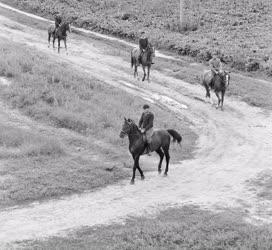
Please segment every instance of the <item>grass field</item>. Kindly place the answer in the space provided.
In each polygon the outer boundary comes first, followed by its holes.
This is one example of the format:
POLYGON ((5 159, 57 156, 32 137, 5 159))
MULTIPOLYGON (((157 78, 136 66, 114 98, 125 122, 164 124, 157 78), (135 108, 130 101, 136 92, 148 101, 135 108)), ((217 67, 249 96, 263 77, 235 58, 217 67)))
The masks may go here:
MULTIPOLYGON (((9 86, 0 86, 2 99, 13 108, 19 109, 24 114, 38 121, 55 127, 68 129, 76 133, 68 136, 56 133, 50 137, 45 133, 37 131, 28 131, 15 127, 8 127, 1 123, 0 144, 0 156, 3 163, 1 170, 3 181, 0 188, 1 206, 8 206, 40 199, 55 198, 65 194, 77 193, 111 184, 130 175, 130 170, 124 167, 130 166, 132 161, 128 153, 128 140, 120 140, 119 136, 124 116, 137 119, 142 111, 142 106, 146 101, 131 96, 125 92, 106 85, 96 79, 71 69, 64 63, 55 63, 45 55, 27 47, 14 43, 10 47, 10 42, 6 40, 0 40, 0 75, 10 82, 9 86), (83 149, 83 153, 77 152, 77 148, 83 149)), ((190 124, 186 120, 178 119, 172 114, 158 107, 152 106, 157 117, 156 123, 158 127, 172 127, 187 135, 181 151, 174 147, 171 151, 173 162, 179 160, 192 157, 194 148, 194 144, 197 137, 189 128, 190 124)))
POLYGON ((41 249, 115 249, 121 250, 126 249, 148 249, 152 250, 165 249, 271 249, 272 243, 272 238, 271 229, 261 226, 257 227, 246 223, 242 220, 243 216, 240 212, 229 211, 218 213, 214 213, 194 207, 189 206, 178 209, 170 209, 161 213, 156 218, 134 218, 127 221, 126 225, 119 225, 103 226, 91 229, 83 229, 74 234, 70 234, 68 238, 54 237, 44 241, 26 242, 25 244, 26 248, 41 249))
POLYGON ((142 30, 145 30, 156 47, 175 51, 181 55, 191 56, 201 61, 205 61, 209 60, 213 51, 218 51, 226 64, 236 69, 246 71, 263 71, 270 76, 272 71, 270 56, 272 51, 271 42, 272 37, 271 32, 272 6, 270 0, 262 0, 258 1, 250 0, 243 0, 239 1, 233 0, 221 0, 215 1, 211 0, 196 2, 197 4, 190 5, 185 1, 188 24, 185 32, 181 32, 178 24, 179 8, 179 0, 164 1, 160 0, 148 0, 143 2, 134 0, 85 0, 81 1, 75 0, 60 1, 48 0, 3 0, 1 1, 31 12, 52 18, 52 15, 58 10, 66 17, 74 19, 77 26, 126 38, 133 40, 137 40, 142 30), (198 4, 200 8, 194 8, 198 4))

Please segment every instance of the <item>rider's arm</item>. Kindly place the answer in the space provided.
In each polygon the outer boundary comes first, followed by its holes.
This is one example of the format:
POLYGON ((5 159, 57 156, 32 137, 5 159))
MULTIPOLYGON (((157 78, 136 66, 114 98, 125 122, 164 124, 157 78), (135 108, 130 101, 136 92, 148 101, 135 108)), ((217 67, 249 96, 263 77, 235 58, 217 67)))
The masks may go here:
POLYGON ((223 69, 223 65, 220 59, 219 60, 219 70, 222 71, 223 69))
POLYGON ((213 68, 213 63, 211 58, 209 61, 209 67, 212 68, 213 68))
POLYGON ((139 128, 141 128, 143 121, 143 114, 142 114, 140 119, 139 122, 139 128))

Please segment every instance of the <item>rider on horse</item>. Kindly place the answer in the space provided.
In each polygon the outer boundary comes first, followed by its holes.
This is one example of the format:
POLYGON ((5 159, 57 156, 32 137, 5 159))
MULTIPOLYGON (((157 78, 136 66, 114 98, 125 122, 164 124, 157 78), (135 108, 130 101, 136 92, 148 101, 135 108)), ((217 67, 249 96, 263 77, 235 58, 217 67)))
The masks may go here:
POLYGON ((215 76, 215 75, 220 74, 224 71, 223 70, 221 59, 219 58, 217 53, 216 52, 211 56, 214 56, 210 59, 209 64, 211 70, 212 76, 211 87, 213 87, 213 80, 215 76))
POLYGON ((144 136, 144 140, 146 141, 146 150, 145 152, 149 154, 151 151, 151 146, 150 148, 152 137, 153 131, 153 127, 154 115, 150 110, 150 109, 149 105, 145 104, 143 107, 144 111, 142 114, 142 115, 139 122, 139 127, 144 136))
POLYGON ((62 21, 62 18, 60 14, 58 13, 60 12, 57 12, 54 18, 55 20, 55 31, 54 32, 58 29, 62 21))
MULTIPOLYGON (((141 62, 141 58, 143 53, 150 45, 150 44, 146 35, 144 31, 143 32, 142 30, 141 35, 139 39, 139 45, 140 53, 138 61, 139 59, 139 62, 141 62)), ((155 64, 152 62, 151 62, 151 64, 155 64)), ((151 59, 152 60, 152 56, 151 59)))

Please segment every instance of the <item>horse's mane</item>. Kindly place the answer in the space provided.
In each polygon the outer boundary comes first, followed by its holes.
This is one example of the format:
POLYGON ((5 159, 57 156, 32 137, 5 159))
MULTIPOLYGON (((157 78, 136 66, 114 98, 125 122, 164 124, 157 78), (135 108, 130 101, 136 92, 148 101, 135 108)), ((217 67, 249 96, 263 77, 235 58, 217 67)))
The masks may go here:
POLYGON ((64 36, 65 34, 66 36, 66 31, 67 31, 69 27, 67 27, 69 24, 69 22, 65 21, 61 23, 58 30, 59 30, 60 34, 64 36))
POLYGON ((226 84, 225 81, 226 74, 227 75, 229 75, 228 72, 224 71, 222 73, 216 74, 214 79, 214 83, 217 81, 219 81, 224 84, 226 84))
POLYGON ((126 120, 136 129, 138 129, 136 130, 140 132, 140 130, 136 123, 133 121, 135 120, 133 120, 129 118, 126 120))

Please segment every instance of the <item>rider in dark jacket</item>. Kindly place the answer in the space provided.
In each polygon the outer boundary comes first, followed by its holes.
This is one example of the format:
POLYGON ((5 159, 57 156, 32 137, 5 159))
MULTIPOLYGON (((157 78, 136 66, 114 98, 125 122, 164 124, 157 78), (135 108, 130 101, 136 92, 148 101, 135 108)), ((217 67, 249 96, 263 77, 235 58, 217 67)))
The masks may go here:
MULTIPOLYGON (((142 34, 141 35, 139 39, 139 46, 140 52, 138 60, 139 60, 139 63, 141 63, 141 57, 143 53, 143 51, 147 49, 150 44, 149 45, 149 41, 144 31, 140 33, 142 34)), ((152 64, 154 64, 153 61, 152 64)), ((152 58, 151 59, 152 61, 152 58)))
POLYGON ((149 105, 145 104, 143 107, 144 111, 142 114, 142 115, 139 122, 139 127, 145 136, 147 144, 146 149, 146 153, 148 153, 151 151, 151 147, 150 147, 152 139, 153 129, 154 115, 150 110, 150 109, 149 105))
POLYGON ((62 18, 60 14, 58 13, 56 14, 54 20, 55 18, 55 32, 57 29, 57 27, 58 29, 62 21, 62 18))

